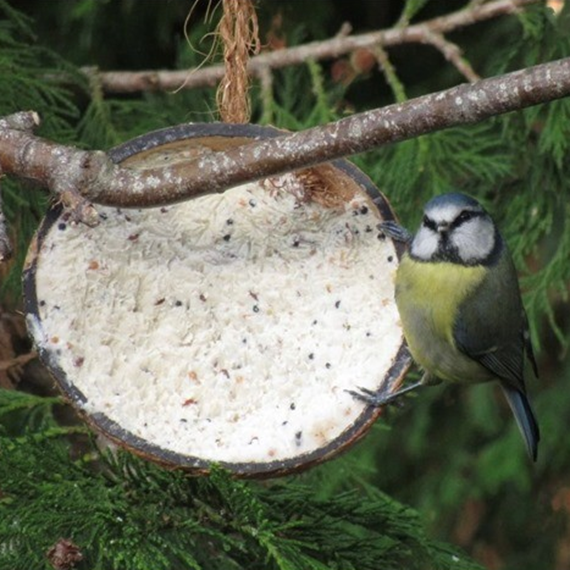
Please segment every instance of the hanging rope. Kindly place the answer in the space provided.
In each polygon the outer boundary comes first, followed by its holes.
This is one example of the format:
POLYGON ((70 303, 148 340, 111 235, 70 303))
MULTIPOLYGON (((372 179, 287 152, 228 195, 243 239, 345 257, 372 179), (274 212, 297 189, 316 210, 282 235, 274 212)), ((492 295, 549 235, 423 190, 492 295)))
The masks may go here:
POLYGON ((225 74, 218 87, 217 94, 217 104, 223 122, 242 123, 249 122, 251 109, 248 95, 250 79, 247 69, 250 55, 259 53, 260 49, 258 21, 252 0, 223 0, 223 14, 218 26, 217 32, 224 46, 224 56, 225 74))

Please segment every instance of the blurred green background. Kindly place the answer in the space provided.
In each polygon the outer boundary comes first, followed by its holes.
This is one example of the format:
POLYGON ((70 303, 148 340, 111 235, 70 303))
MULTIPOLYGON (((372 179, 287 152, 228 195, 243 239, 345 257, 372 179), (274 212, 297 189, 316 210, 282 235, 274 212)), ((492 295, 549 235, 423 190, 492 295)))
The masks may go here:
MULTIPOLYGON (((468 192, 482 201, 498 222, 515 256, 539 360, 540 380, 530 380, 529 391, 543 432, 537 465, 531 465, 511 415, 497 388, 491 386, 432 388, 408 399, 402 409, 391 409, 364 440, 345 455, 292 480, 309 486, 324 500, 348 489, 370 485, 419 511, 429 536, 457 545, 488 569, 570 569, 570 394, 568 284, 570 273, 570 160, 570 102, 562 101, 465 127, 456 128, 364 154, 352 159, 372 178, 391 201, 404 225, 414 230, 420 218, 422 204, 433 195, 452 190, 468 192)), ((103 70, 174 69, 199 65, 210 50, 213 30, 222 8, 198 1, 186 28, 193 46, 184 39, 184 22, 193 3, 182 0, 14 0, 0 3, 0 114, 35 108, 44 119, 40 135, 89 148, 107 148, 149 130, 187 121, 215 121, 215 90, 207 88, 167 93, 104 94, 94 78, 89 81, 76 68, 91 65, 103 70), (68 79, 58 83, 47 76, 64 72, 68 79)), ((465 80, 433 45, 407 44, 386 50, 395 74, 388 80, 375 61, 364 69, 355 69, 350 56, 274 71, 272 97, 263 99, 257 81, 252 85, 253 122, 268 122, 288 129, 302 129, 353 113, 450 87, 465 80)), ((405 4, 414 22, 426 20, 469 6, 461 0, 353 0, 301 1, 260 0, 257 5, 263 49, 327 39, 337 34, 344 22, 350 22, 354 34, 391 27, 399 21, 405 4)), ((556 13, 540 1, 515 16, 504 16, 453 31, 447 38, 460 46, 475 71, 484 77, 570 55, 570 9, 567 3, 556 13)), ((40 190, 10 179, 4 186, 4 198, 16 248, 15 262, 1 270, 0 306, 6 315, 20 307, 19 272, 27 244, 48 201, 40 190)), ((39 365, 32 363, 4 382, 39 394, 50 392, 33 379, 39 365)), ((18 429, 13 412, 5 421, 8 432, 26 431, 27 415, 18 429)), ((17 351, 26 351, 26 341, 21 333, 17 351)))

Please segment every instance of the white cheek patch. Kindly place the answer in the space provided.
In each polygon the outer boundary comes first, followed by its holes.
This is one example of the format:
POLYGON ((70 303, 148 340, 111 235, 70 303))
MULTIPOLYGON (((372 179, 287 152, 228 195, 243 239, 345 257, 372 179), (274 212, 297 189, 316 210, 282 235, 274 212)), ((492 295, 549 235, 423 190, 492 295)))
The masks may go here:
POLYGON ((450 234, 452 244, 456 247, 460 258, 467 263, 487 258, 493 250, 495 245, 495 229, 490 219, 485 217, 476 217, 463 223, 450 234))
POLYGON ((424 226, 422 226, 417 233, 411 245, 411 254, 415 257, 423 260, 427 260, 431 259, 438 249, 439 243, 439 234, 424 226))

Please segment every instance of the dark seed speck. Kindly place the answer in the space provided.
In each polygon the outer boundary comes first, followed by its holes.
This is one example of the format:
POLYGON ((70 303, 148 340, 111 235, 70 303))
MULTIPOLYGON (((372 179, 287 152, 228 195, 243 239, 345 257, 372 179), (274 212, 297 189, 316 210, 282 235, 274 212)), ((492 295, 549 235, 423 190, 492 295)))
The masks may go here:
POLYGON ((388 256, 387 259, 387 260, 390 264, 393 260, 393 256, 388 256))
POLYGON ((338 299, 335 303, 335 308, 339 309, 338 308, 340 307, 341 301, 339 300, 338 299))
POLYGON ((377 236, 378 239, 382 241, 383 241, 387 238, 386 237, 384 233, 379 233, 377 236))
POLYGON ((296 405, 294 402, 290 404, 290 408, 291 410, 295 410, 296 409, 296 405))
POLYGON ((227 234, 223 236, 223 240, 227 242, 230 241, 231 237, 231 234, 227 234))
POLYGON ((259 309, 258 305, 254 305, 253 307, 253 311, 256 313, 258 313, 260 309, 259 309))
POLYGON ((314 359, 314 353, 310 353, 308 356, 309 359, 312 360, 314 359))
POLYGON ((360 209, 360 213, 363 215, 367 214, 369 210, 367 206, 365 205, 363 205, 360 209))
POLYGON ((58 229, 62 231, 66 229, 67 227, 67 226, 64 222, 58 224, 58 229))
POLYGON ((326 368, 329 369, 330 369, 332 365, 330 364, 332 363, 327 362, 325 365, 326 368))
POLYGON ((182 301, 178 300, 176 300, 174 304, 175 304, 176 307, 179 307, 183 305, 182 301))

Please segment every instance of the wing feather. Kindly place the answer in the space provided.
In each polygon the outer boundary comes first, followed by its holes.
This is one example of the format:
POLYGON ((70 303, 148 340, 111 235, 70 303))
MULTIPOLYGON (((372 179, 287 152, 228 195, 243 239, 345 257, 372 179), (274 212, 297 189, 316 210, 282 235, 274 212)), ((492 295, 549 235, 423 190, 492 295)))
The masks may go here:
POLYGON ((454 340, 457 348, 467 356, 480 364, 497 377, 523 437, 530 457, 536 461, 538 444, 540 437, 538 423, 526 394, 524 379, 524 359, 527 354, 536 376, 537 368, 529 333, 528 320, 521 301, 516 274, 506 247, 498 262, 499 267, 492 268, 473 296, 459 311, 454 328, 454 340))

